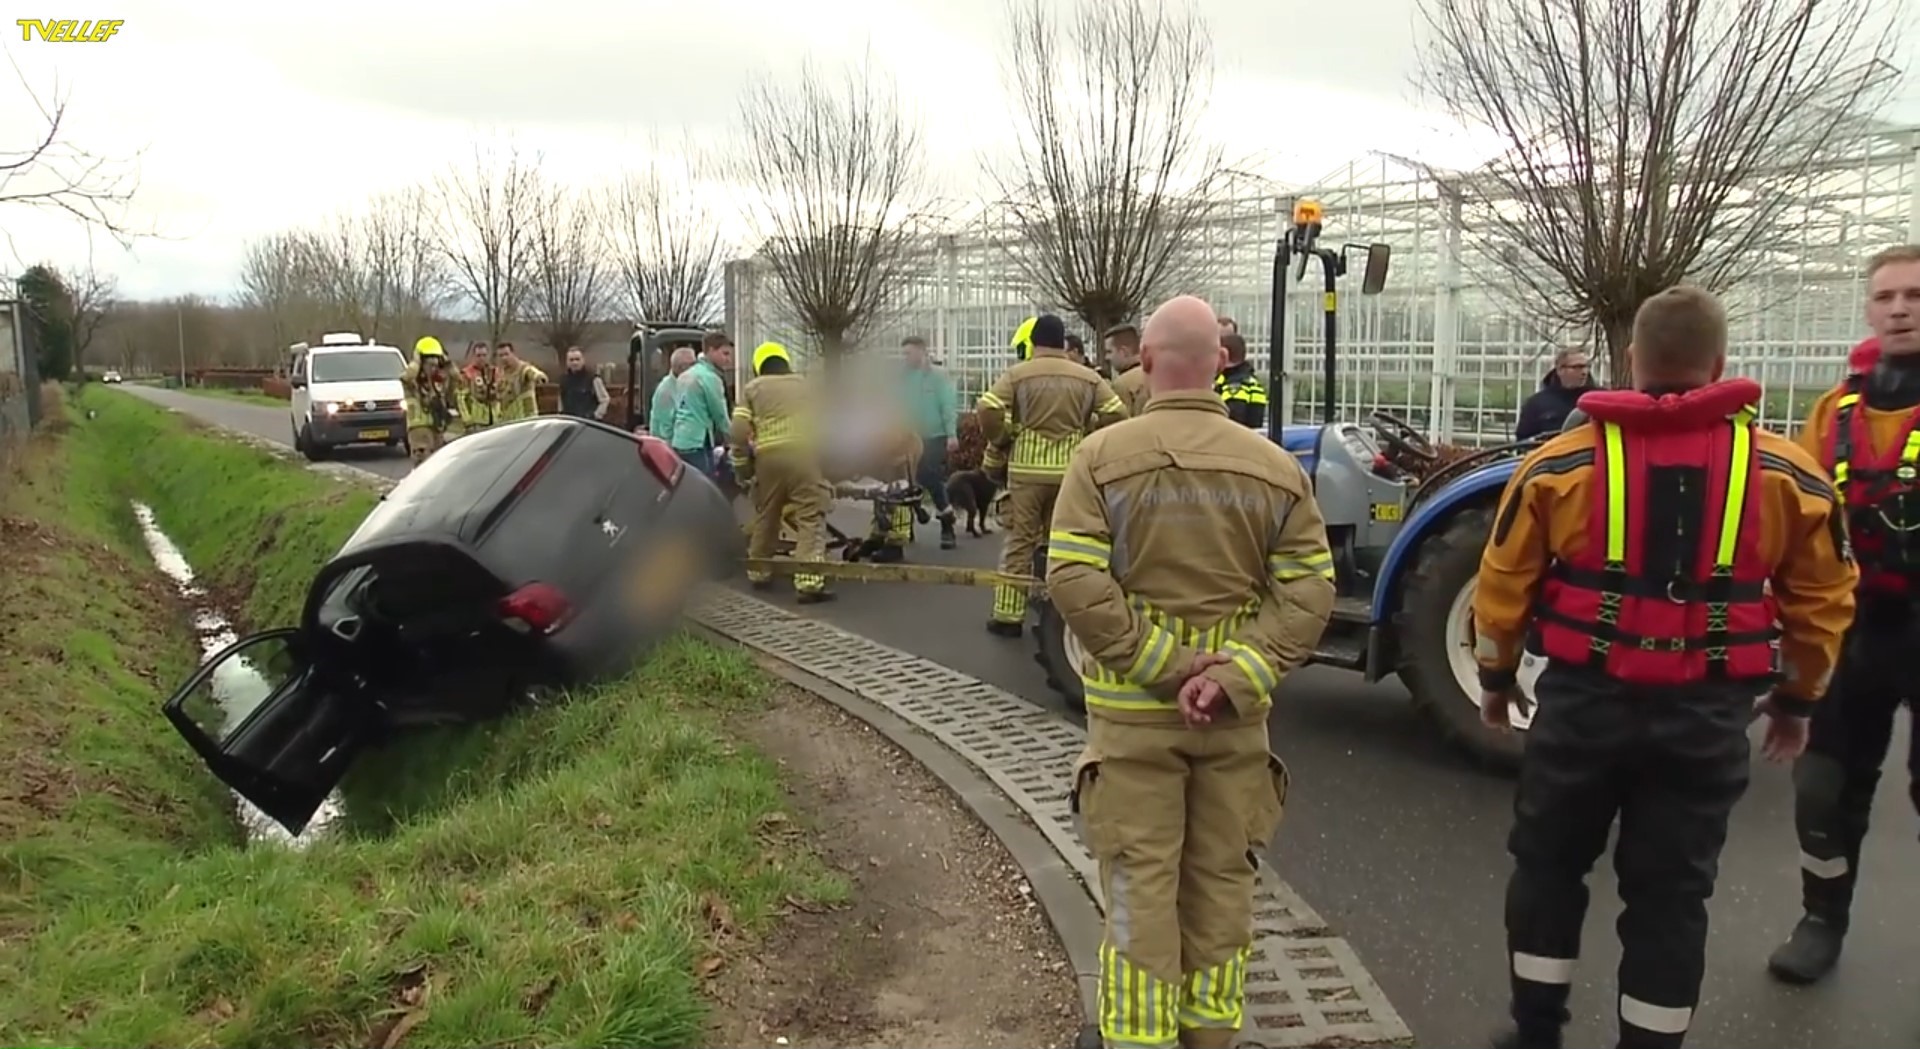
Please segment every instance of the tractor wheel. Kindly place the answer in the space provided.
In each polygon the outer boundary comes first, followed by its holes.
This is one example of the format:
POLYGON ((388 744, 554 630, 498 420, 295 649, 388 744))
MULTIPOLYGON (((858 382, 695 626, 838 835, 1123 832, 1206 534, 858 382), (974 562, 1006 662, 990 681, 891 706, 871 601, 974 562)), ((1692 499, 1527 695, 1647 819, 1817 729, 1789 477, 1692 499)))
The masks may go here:
MULTIPOLYGON (((1036 644, 1035 660, 1045 673, 1049 687, 1060 695, 1069 709, 1084 714, 1086 707, 1084 688, 1077 670, 1084 653, 1067 628, 1065 621, 1053 604, 1043 594, 1030 598, 1030 609, 1035 615, 1034 635, 1036 644)), ((1045 578, 1046 554, 1044 545, 1036 552, 1033 573, 1036 578, 1045 578)))
MULTIPOLYGON (((1506 772, 1518 767, 1529 717, 1514 717, 1515 733, 1501 733, 1480 724, 1477 666, 1473 656, 1471 610, 1480 561, 1492 524, 1492 509, 1462 511, 1442 532, 1426 540, 1417 553, 1396 618, 1402 656, 1399 672, 1417 710, 1430 719, 1446 739, 1488 768, 1506 772)), ((1530 700, 1534 694, 1534 682, 1544 662, 1529 654, 1522 665, 1521 686, 1530 700)))

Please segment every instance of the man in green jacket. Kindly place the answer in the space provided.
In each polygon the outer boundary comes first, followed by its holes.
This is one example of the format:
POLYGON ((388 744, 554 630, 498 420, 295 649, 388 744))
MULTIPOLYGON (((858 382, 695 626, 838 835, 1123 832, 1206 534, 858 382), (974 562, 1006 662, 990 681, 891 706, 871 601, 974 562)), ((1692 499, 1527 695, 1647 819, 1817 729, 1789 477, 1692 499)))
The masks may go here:
POLYGON ((670 435, 663 434, 684 461, 709 477, 713 475, 712 449, 726 441, 730 428, 730 413, 727 405, 724 376, 733 369, 733 342, 727 335, 715 332, 704 337, 702 356, 678 378, 678 396, 670 435))
POLYGON ((958 449, 958 402, 955 384, 949 375, 929 363, 926 339, 910 335, 902 343, 904 360, 902 394, 907 417, 924 443, 915 482, 930 496, 938 513, 941 527, 940 546, 952 550, 957 544, 954 515, 946 493, 947 457, 958 449))

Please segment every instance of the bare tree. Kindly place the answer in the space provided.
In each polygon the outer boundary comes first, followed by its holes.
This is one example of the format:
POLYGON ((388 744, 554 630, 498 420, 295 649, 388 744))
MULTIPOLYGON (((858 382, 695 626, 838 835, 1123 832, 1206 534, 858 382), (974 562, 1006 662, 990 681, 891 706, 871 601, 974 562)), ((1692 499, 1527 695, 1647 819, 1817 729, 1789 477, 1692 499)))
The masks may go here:
POLYGON ((436 231, 456 294, 479 312, 492 342, 499 342, 524 310, 530 290, 533 266, 530 212, 538 206, 538 154, 528 159, 510 147, 504 156, 476 147, 473 168, 464 175, 445 176, 436 184, 436 231))
POLYGON ((419 333, 448 298, 449 278, 444 255, 435 242, 430 196, 422 186, 376 197, 359 217, 359 250, 367 281, 368 311, 372 318, 367 334, 401 340, 419 333))
POLYGON ((696 189, 698 164, 689 142, 669 158, 654 150, 646 166, 605 191, 602 206, 606 241, 627 297, 627 305, 636 322, 704 324, 718 313, 724 293, 724 263, 727 251, 719 215, 696 189))
POLYGON ((591 324, 603 314, 617 276, 607 261, 602 236, 602 224, 588 199, 560 185, 541 186, 532 205, 529 225, 532 278, 527 305, 531 320, 563 365, 567 349, 582 342, 591 324))
POLYGON ((906 292, 919 267, 920 230, 932 201, 925 175, 924 146, 918 125, 900 110, 894 87, 874 70, 848 70, 837 90, 810 64, 793 86, 762 78, 741 100, 741 151, 732 164, 750 193, 749 215, 764 241, 761 252, 805 331, 816 340, 824 365, 833 369, 850 344, 906 292))
POLYGON ((1468 177, 1451 180, 1474 226, 1489 235, 1496 258, 1542 317, 1592 329, 1606 339, 1616 382, 1628 375, 1624 355, 1636 309, 1652 294, 1686 280, 1722 292, 1753 273, 1771 251, 1793 250, 1792 210, 1841 149, 1859 144, 1864 120, 1889 89, 1899 7, 1876 0, 1761 0, 1740 4, 1709 0, 1420 0, 1426 28, 1422 85, 1465 124, 1487 126, 1504 138, 1507 151, 1468 177))
POLYGON ((76 373, 83 374, 89 351, 102 324, 118 304, 116 278, 98 271, 90 255, 86 269, 67 275, 66 283, 70 297, 72 315, 70 322, 73 358, 76 373))
POLYGON ((7 58, 26 101, 9 107, 23 114, 37 113, 42 130, 24 150, 0 146, 0 207, 15 205, 64 213, 97 230, 106 232, 123 245, 129 245, 144 232, 136 229, 127 212, 138 187, 137 159, 114 159, 95 154, 71 142, 66 132, 68 99, 57 84, 46 100, 31 87, 10 54, 7 58))
POLYGON ((992 171, 1015 230, 1002 244, 1023 273, 1047 298, 1069 307, 1097 333, 1131 317, 1152 301, 1202 284, 1220 257, 1219 222, 1231 202, 1232 175, 1219 146, 1206 142, 1199 124, 1212 87, 1213 54, 1206 24, 1191 11, 1170 10, 1158 0, 1081 0, 1061 28, 1050 0, 1027 0, 1014 8, 1005 62, 1018 128, 1012 161, 992 171))
POLYGON ((270 332, 276 354, 308 332, 313 323, 319 293, 305 236, 291 232, 281 232, 250 242, 243 255, 237 304, 262 318, 270 332))

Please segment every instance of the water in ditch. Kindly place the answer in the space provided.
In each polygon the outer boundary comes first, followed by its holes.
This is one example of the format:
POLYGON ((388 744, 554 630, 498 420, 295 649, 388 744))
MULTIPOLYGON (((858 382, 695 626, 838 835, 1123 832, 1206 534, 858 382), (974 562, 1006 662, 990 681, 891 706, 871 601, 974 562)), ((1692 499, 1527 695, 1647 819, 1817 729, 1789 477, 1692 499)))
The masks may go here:
MULTIPOLYGON (((183 553, 161 529, 150 507, 135 501, 133 509, 154 562, 171 581, 192 610, 192 622, 204 660, 238 639, 226 618, 212 606, 205 590, 197 584, 192 568, 183 553)), ((260 704, 274 689, 273 678, 244 654, 222 662, 206 686, 227 725, 235 724, 260 704)), ((341 814, 341 804, 337 794, 328 798, 301 834, 295 837, 238 794, 233 795, 240 820, 250 841, 277 843, 299 849, 319 835, 341 814)))

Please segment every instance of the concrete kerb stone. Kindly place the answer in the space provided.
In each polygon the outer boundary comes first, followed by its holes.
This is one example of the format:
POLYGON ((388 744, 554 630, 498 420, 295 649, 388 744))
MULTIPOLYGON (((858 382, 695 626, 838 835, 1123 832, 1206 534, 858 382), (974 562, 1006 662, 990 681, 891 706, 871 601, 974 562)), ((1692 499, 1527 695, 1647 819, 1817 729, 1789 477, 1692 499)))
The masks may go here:
MULTIPOLYGON (((753 651, 778 677, 834 703, 902 747, 969 807, 1013 855, 1068 952, 1091 1017, 1097 995, 1098 886, 1095 865, 1073 829, 1067 796, 1072 764, 1085 742, 1084 730, 996 687, 942 665, 719 586, 704 593, 689 614, 702 631, 753 651)), ((1246 1024, 1239 1045, 1248 1049, 1295 1049, 1413 1045, 1412 1033, 1344 939, 1268 868, 1262 865, 1256 897, 1256 937, 1246 978, 1246 1024)), ((345 463, 309 463, 280 443, 209 423, 218 432, 340 480, 389 491, 396 481, 345 463)))

